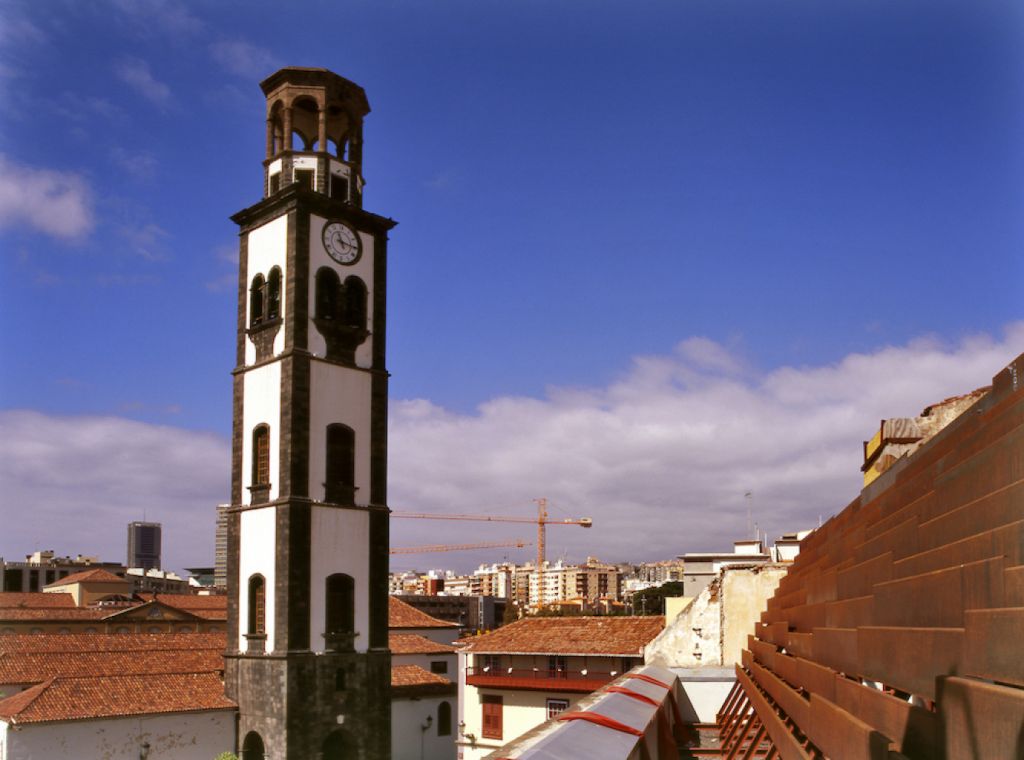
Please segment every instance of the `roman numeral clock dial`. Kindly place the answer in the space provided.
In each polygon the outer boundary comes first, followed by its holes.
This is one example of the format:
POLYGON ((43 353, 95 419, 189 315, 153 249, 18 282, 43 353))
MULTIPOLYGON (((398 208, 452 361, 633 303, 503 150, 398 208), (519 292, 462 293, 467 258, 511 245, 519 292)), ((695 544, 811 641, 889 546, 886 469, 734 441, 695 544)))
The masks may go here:
POLYGON ((359 259, 361 252, 360 240, 354 231, 346 225, 340 222, 334 222, 326 225, 323 232, 323 243, 330 257, 338 263, 348 265, 353 264, 359 259))

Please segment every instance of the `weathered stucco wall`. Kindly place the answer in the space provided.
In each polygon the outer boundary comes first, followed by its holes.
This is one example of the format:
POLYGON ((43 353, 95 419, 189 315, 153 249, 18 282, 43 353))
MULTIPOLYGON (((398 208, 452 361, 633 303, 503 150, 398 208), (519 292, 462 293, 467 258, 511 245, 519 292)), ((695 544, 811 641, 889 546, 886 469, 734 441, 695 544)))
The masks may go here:
POLYGON ((740 661, 742 650, 746 647, 748 635, 753 634, 755 622, 759 619, 761 611, 766 608, 767 602, 788 570, 788 565, 767 565, 742 570, 725 568, 719 578, 722 586, 721 627, 721 664, 728 667, 740 661))
POLYGON ((784 564, 767 564, 750 567, 724 567, 716 578, 645 648, 644 655, 646 663, 658 662, 672 668, 728 667, 738 662, 748 634, 754 633, 754 624, 789 567, 784 564))
POLYGON ((694 598, 692 602, 653 640, 644 648, 644 659, 646 663, 657 662, 668 667, 694 668, 709 665, 714 666, 720 664, 720 580, 716 578, 694 598))
POLYGON ((234 747, 234 709, 191 713, 173 713, 165 715, 29 724, 5 732, 6 748, 0 755, 5 760, 34 760, 38 758, 88 758, 92 760, 139 760, 141 744, 148 742, 150 746, 148 760, 209 760, 234 747))

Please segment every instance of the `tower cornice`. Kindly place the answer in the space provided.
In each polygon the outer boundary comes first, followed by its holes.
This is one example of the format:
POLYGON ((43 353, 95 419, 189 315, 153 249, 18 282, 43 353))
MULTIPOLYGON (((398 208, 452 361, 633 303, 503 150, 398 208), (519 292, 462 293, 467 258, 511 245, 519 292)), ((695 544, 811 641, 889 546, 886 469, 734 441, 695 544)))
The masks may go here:
POLYGON ((300 201, 303 209, 331 219, 341 219, 362 225, 377 233, 388 231, 397 225, 397 221, 372 213, 348 203, 330 198, 322 194, 303 187, 298 183, 293 183, 275 194, 239 211, 229 218, 241 227, 240 233, 245 233, 287 213, 298 208, 300 201))

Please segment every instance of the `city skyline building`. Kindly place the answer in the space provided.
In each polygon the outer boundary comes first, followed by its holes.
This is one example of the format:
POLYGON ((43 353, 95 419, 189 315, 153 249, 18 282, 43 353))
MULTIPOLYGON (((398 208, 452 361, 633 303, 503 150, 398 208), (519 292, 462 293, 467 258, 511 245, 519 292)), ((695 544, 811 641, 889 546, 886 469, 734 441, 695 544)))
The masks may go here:
POLYGON ((130 568, 140 568, 144 570, 161 569, 162 533, 162 523, 139 521, 133 521, 128 524, 126 566, 130 568))

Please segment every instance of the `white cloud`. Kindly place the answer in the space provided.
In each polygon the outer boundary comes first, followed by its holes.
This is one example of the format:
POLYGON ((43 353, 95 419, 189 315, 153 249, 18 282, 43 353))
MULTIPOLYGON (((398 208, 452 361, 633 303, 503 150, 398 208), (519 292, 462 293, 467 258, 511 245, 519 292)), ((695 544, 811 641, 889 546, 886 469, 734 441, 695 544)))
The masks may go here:
POLYGON ((140 223, 133 226, 123 226, 118 229, 120 236, 126 240, 132 253, 148 261, 154 262, 166 260, 168 256, 163 242, 170 236, 168 232, 155 223, 140 223))
POLYGON ((115 146, 110 150, 112 160, 127 173, 138 180, 151 180, 155 174, 158 163, 155 155, 147 151, 129 151, 120 146, 115 146))
POLYGON ((124 561, 126 523, 144 517, 164 524, 164 553, 171 567, 212 563, 215 503, 227 500, 231 472, 228 440, 214 435, 108 417, 57 417, 30 411, 0 411, 0 480, 4 485, 5 518, 0 537, 0 556, 17 558, 36 549, 53 549, 60 553, 100 554, 106 560, 124 561))
POLYGON ((176 0, 112 0, 112 5, 123 17, 134 25, 137 32, 144 37, 150 37, 160 33, 173 38, 191 36, 202 31, 204 27, 203 22, 191 13, 186 5, 176 0))
POLYGON ((0 227, 26 226, 52 236, 68 239, 80 238, 90 232, 94 225, 91 190, 85 180, 79 174, 17 164, 0 153, 0 227))
POLYGON ((242 40, 223 40, 210 44, 210 55, 227 70, 246 79, 261 79, 268 76, 281 66, 277 58, 269 51, 242 40))
POLYGON ((126 58, 115 64, 115 73, 120 79, 158 107, 165 108, 171 103, 171 92, 168 86, 154 77, 146 61, 136 58, 126 58))
MULTIPOLYGON (((928 404, 985 384, 1024 348, 1024 322, 1008 327, 1002 337, 973 336, 951 344, 932 339, 850 356, 829 366, 789 367, 758 375, 722 346, 702 339, 685 341, 671 356, 638 357, 623 378, 608 387, 585 390, 554 389, 545 399, 506 397, 492 400, 470 415, 451 413, 425 400, 394 401, 391 406, 389 504, 395 511, 535 515, 534 497, 549 497, 553 516, 593 517, 594 528, 554 527, 548 530, 549 556, 579 560, 590 554, 609 560, 665 559, 687 551, 726 549, 746 531, 748 504, 756 521, 770 536, 811 526, 841 509, 860 492, 861 443, 883 417, 916 415, 928 404)), ((56 417, 29 411, 0 412, 0 483, 4 483, 5 501, 20 512, 0 533, 0 555, 17 556, 39 548, 121 557, 124 524, 143 515, 164 523, 166 554, 172 567, 212 563, 213 505, 228 498, 229 444, 226 437, 108 417, 56 417)), ((534 525, 394 519, 391 544, 463 543, 534 537, 534 525)), ((462 567, 502 557, 503 550, 396 557, 393 567, 462 567)), ((506 550, 511 558, 529 559, 534 549, 506 550)))
MULTIPOLYGON (((499 398, 482 405, 475 415, 454 414, 420 399, 391 404, 389 504, 394 510, 531 515, 534 497, 547 496, 562 516, 593 516, 595 526, 588 531, 570 527, 548 529, 549 558, 564 549, 572 560, 594 554, 609 561, 669 558, 685 551, 725 550, 746 533, 748 505, 754 521, 773 538, 783 532, 811 527, 844 507, 860 491, 862 446, 881 418, 916 415, 929 403, 982 386, 1024 348, 1024 323, 1010 326, 1002 339, 976 336, 952 345, 928 339, 846 357, 836 364, 822 367, 784 367, 760 376, 744 368, 743 360, 706 338, 684 341, 672 355, 637 357, 628 373, 611 387, 589 390, 552 390, 545 399, 499 398)), ((394 545, 495 540, 508 537, 532 538, 531 526, 394 520, 391 531, 394 545)), ((491 552, 402 557, 402 567, 427 567, 499 556, 491 552)), ((533 550, 512 551, 513 556, 529 558, 533 550)))

